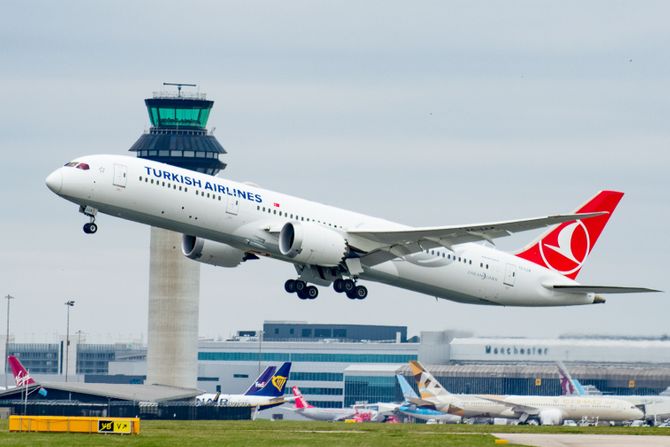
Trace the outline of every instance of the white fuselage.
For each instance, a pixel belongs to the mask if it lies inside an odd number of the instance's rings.
[[[356,413],[356,410],[349,408],[322,408],[310,407],[308,408],[295,409],[296,413],[306,418],[321,421],[340,421],[354,417]]]
[[[631,403],[621,399],[612,399],[599,396],[586,397],[566,396],[487,396],[451,394],[431,399],[436,402],[436,408],[446,411],[454,406],[462,410],[464,417],[481,417],[518,418],[524,414],[524,407],[531,407],[536,409],[540,412],[553,412],[553,416],[558,419],[555,423],[559,423],[565,419],[580,419],[584,418],[611,421],[623,421],[639,419],[643,417],[643,412]],[[508,405],[486,399],[489,397],[499,401],[505,401]]]
[[[97,155],[77,158],[91,166],[87,171],[66,166],[52,173],[47,180],[49,187],[59,195],[77,204],[94,208],[102,213],[229,245],[243,251],[298,264],[295,260],[282,255],[278,246],[277,230],[290,221],[310,222],[341,234],[347,239],[347,229],[383,228],[390,229],[404,229],[409,227],[381,219],[325,205],[253,186],[203,174],[147,160],[124,156]],[[594,294],[558,292],[547,288],[542,284],[578,284],[556,272],[488,246],[474,243],[466,243],[448,248],[439,248],[401,257],[372,266],[363,264],[358,278],[379,282],[441,298],[466,303],[513,306],[562,306],[594,303]],[[331,283],[315,277],[306,279],[322,286]]]
[[[213,393],[206,393],[196,397],[196,402],[203,404],[237,407],[254,407],[275,406],[285,402],[285,398],[281,397],[254,396],[239,394],[219,394],[217,400],[217,395]]]

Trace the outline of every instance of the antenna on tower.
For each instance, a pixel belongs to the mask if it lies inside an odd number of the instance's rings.
[[[181,97],[181,91],[182,87],[194,87],[198,86],[196,84],[184,83],[175,83],[163,82],[164,87],[165,86],[176,86],[178,90],[178,97]]]

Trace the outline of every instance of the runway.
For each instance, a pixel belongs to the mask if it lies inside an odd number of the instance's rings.
[[[623,435],[564,434],[539,434],[525,433],[521,434],[509,433],[494,433],[493,435],[499,438],[507,440],[512,443],[530,446],[543,447],[670,447],[670,436]]]

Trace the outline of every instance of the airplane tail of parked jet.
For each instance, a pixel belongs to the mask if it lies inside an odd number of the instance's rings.
[[[28,371],[19,360],[16,356],[12,355],[8,355],[8,362],[11,368],[17,387],[27,387],[33,385],[38,385],[36,381],[31,377]],[[46,389],[39,387],[38,393],[43,396],[47,395]]]
[[[407,381],[404,376],[400,375],[396,375],[397,380],[401,388],[402,393],[405,400],[410,401],[410,399],[418,399],[418,396],[414,390]]]
[[[576,210],[575,214],[586,214],[602,212],[603,214],[595,217],[564,222],[546,232],[536,241],[520,251],[517,256],[557,272],[573,280],[577,277],[587,257],[595,245],[601,233],[624,194],[616,191],[601,191],[582,206]]]
[[[264,387],[255,392],[254,396],[279,397],[284,394],[284,390],[289,377],[292,362],[285,362],[280,367],[271,377]]]
[[[409,361],[410,367],[418,387],[421,399],[429,399],[447,395],[450,394],[423,366],[419,361]]]
[[[268,385],[276,371],[276,367],[272,366],[268,366],[251,385],[244,394],[247,395],[258,395],[258,391],[259,392]]]
[[[293,393],[295,397],[295,406],[297,409],[314,408],[303,396],[301,392],[297,386],[293,386],[292,389]]]
[[[562,394],[568,396],[581,396],[586,394],[583,388],[580,383],[572,378],[569,372],[563,363],[559,361],[557,363],[557,367],[559,372]]]
[[[22,387],[32,385],[36,383],[24,366],[23,366],[16,356],[11,355],[7,357],[17,386],[18,387]]]

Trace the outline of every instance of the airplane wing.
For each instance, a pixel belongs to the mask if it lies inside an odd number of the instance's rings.
[[[477,395],[478,398],[492,402],[509,407],[513,412],[518,414],[535,415],[539,414],[539,409],[535,407],[521,404],[513,402],[507,401],[503,399],[487,396]]]
[[[651,289],[647,288],[633,287],[605,286],[579,285],[543,284],[543,287],[569,293],[604,293],[613,294],[636,293],[661,292],[660,290]]]
[[[574,220],[585,219],[602,215],[607,212],[596,212],[592,213],[566,214],[526,219],[478,224],[471,225],[398,229],[347,229],[351,245],[367,254],[361,258],[366,265],[375,265],[396,258],[420,252],[427,249],[443,246],[449,248],[455,245],[470,242],[487,241],[491,242],[497,238],[509,236],[514,233],[536,229]]]

